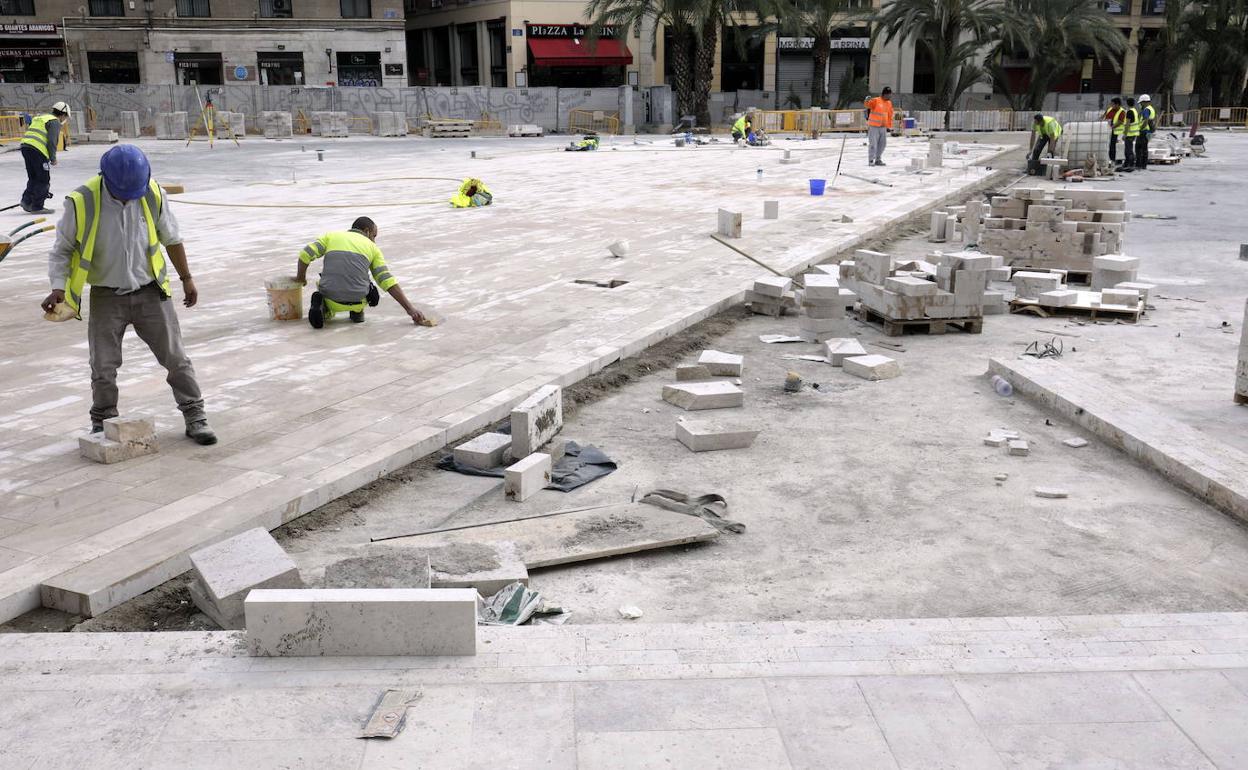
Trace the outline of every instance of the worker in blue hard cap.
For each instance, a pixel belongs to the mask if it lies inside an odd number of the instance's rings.
[[[81,318],[82,298],[86,283],[91,283],[88,337],[93,403],[90,411],[91,433],[102,432],[104,420],[118,415],[117,373],[122,361],[122,340],[130,325],[168,372],[167,379],[186,424],[186,435],[201,445],[215,444],[217,439],[207,423],[201,392],[184,346],[170,286],[169,262],[182,284],[185,307],[194,307],[199,299],[175,218],[161,187],[152,179],[149,160],[137,146],[124,144],[109,149],[100,159],[100,173],[69,194],[49,259],[49,275],[52,291],[41,305],[51,321]]]

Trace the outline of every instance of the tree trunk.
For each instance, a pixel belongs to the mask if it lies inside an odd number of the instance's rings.
[[[813,49],[813,58],[814,70],[812,84],[812,106],[829,107],[827,75],[827,70],[830,53],[830,38],[826,34],[820,33],[815,39]]]
[[[698,124],[710,128],[712,124],[709,103],[719,28],[717,19],[708,19],[703,21],[701,38],[697,42],[695,57],[693,97]]]
[[[693,96],[694,81],[693,54],[693,38],[690,30],[686,28],[676,29],[669,27],[665,33],[672,36],[672,49],[673,60],[671,64],[673,75],[673,89],[675,93],[678,113],[675,117],[678,122],[683,116],[696,114]]]

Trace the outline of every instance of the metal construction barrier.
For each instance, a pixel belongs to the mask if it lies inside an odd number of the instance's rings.
[[[760,128],[769,135],[795,134],[807,136],[816,136],[824,133],[847,132],[862,132],[867,129],[865,113],[862,109],[840,110],[806,109],[808,110],[755,110],[751,113],[754,117],[754,126]]]
[[[1170,123],[1170,125],[1191,125],[1198,120],[1200,127],[1248,127],[1248,107],[1206,107],[1187,111],[1183,113],[1176,113],[1182,117],[1182,123]]]
[[[20,142],[23,137],[25,132],[20,115],[16,114],[0,114],[0,144],[14,142]]]
[[[1004,110],[948,111],[911,111],[906,114],[916,119],[918,128],[928,131],[961,131],[965,132],[988,131],[1028,131],[1032,129],[1035,112]],[[1042,113],[1056,119],[1062,124],[1100,120],[1101,111],[1075,110],[1058,111],[1047,111]]]
[[[589,110],[573,109],[569,111],[568,132],[576,133],[619,134],[619,119],[618,112],[609,112],[601,110]]]

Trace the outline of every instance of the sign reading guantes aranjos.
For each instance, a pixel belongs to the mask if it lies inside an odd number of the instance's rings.
[[[533,38],[581,38],[589,35],[589,28],[580,24],[527,24],[527,36]],[[614,25],[603,25],[598,28],[598,37],[606,39],[616,37],[616,29]]]

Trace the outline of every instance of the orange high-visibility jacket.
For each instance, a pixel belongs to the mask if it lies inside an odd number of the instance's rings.
[[[893,119],[894,113],[891,101],[886,100],[881,97],[875,97],[867,101],[865,105],[869,111],[868,121],[868,125],[874,127],[884,127],[890,129],[893,127]]]

